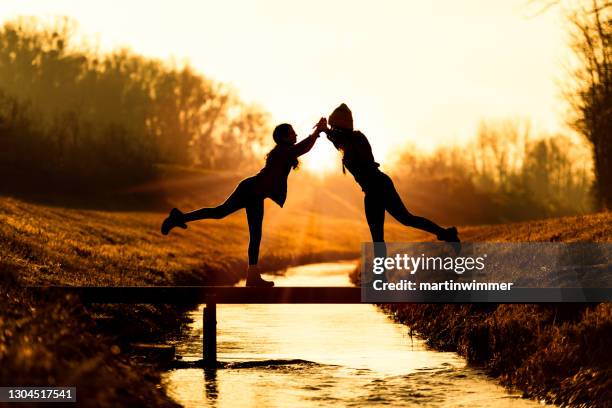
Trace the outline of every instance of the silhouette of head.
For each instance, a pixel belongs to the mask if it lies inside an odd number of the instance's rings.
[[[343,103],[335,109],[331,114],[328,119],[328,123],[331,128],[335,130],[349,131],[349,132],[353,131],[353,121],[352,114],[350,110],[346,104]]]
[[[297,136],[294,130],[290,124],[284,123],[277,126],[276,127],[273,132],[273,138],[274,142],[278,145],[291,145],[296,144]]]
[[[294,145],[296,142],[297,136],[294,130],[290,124],[284,123],[277,126],[276,127],[273,132],[273,139],[277,145],[266,155],[266,160],[267,164],[269,161],[274,159],[279,151],[283,150],[282,146],[287,146]],[[289,163],[292,168],[297,169],[299,165],[299,162],[297,158],[295,158]]]

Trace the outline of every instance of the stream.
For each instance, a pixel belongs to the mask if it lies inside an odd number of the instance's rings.
[[[216,369],[185,368],[168,371],[163,375],[162,382],[170,396],[186,407],[252,407],[365,406],[387,405],[445,407],[533,407],[542,405],[536,401],[521,398],[521,394],[509,392],[481,370],[467,365],[465,360],[453,352],[439,352],[428,348],[422,339],[410,337],[407,326],[396,323],[373,304],[329,305],[270,304],[217,305],[218,360],[226,363],[226,368]],[[284,276],[265,276],[280,286],[349,286],[348,273],[356,265],[350,262],[305,265],[288,269]],[[202,305],[192,313],[193,322],[177,344],[177,353],[185,362],[202,359]]]

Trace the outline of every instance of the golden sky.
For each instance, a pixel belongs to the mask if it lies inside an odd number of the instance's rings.
[[[300,136],[304,136],[320,116],[327,116],[340,102],[346,102],[353,111],[356,124],[371,140],[376,156],[381,160],[397,146],[409,142],[423,148],[463,141],[473,135],[480,119],[520,117],[531,119],[536,129],[552,132],[562,129],[564,108],[558,84],[564,77],[563,62],[568,55],[565,24],[557,9],[530,19],[534,11],[527,0],[478,0],[280,1],[129,0],[81,1],[61,0],[1,0],[0,21],[22,15],[52,16],[65,15],[79,20],[83,33],[96,37],[103,48],[125,46],[145,55],[189,61],[204,74],[233,85],[244,99],[259,103],[271,112],[275,121],[293,123]],[[320,142],[314,157],[323,158],[333,150]]]

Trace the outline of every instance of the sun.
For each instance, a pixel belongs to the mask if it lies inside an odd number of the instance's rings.
[[[323,134],[321,136],[312,149],[312,150],[300,158],[304,168],[311,172],[321,176],[337,171],[340,167],[341,157],[339,153]]]

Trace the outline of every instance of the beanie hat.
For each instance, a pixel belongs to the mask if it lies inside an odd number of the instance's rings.
[[[329,117],[328,122],[330,126],[352,131],[353,129],[353,121],[352,114],[350,110],[346,104],[343,103],[333,111]]]

